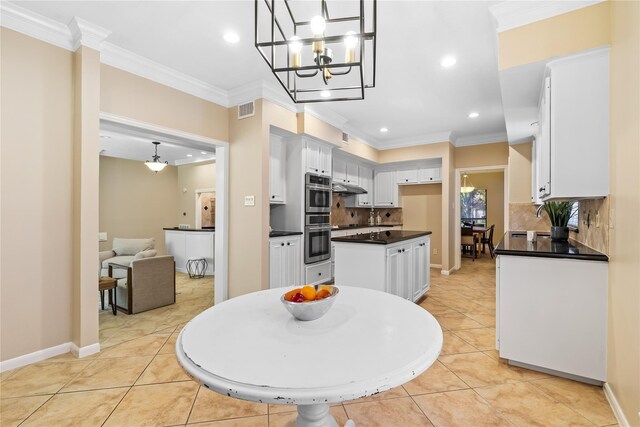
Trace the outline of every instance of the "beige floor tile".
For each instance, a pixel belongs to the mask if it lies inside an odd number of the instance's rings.
[[[480,328],[478,329],[468,329],[455,331],[454,334],[461,338],[468,343],[480,350],[491,350],[496,348],[496,333],[495,328]]]
[[[601,387],[594,386],[562,378],[551,378],[543,380],[537,381],[532,383],[554,399],[565,404],[585,417],[596,425],[603,426],[616,423],[616,419],[607,400]]]
[[[412,396],[422,394],[470,388],[465,383],[441,363],[437,360],[429,369],[413,380],[403,385],[403,388]]]
[[[256,403],[225,396],[202,387],[199,391],[189,419],[189,423],[201,422],[260,415],[268,415],[268,404]]]
[[[179,364],[175,354],[158,354],[153,360],[136,383],[136,385],[169,382],[184,381],[191,379]]]
[[[468,317],[460,313],[454,312],[446,313],[434,315],[442,327],[448,330],[458,330],[476,328],[482,328],[483,325]]]
[[[396,387],[387,391],[379,393],[369,396],[351,401],[347,403],[363,402],[380,401],[378,400],[393,399],[403,397],[407,397],[408,393],[404,389],[403,387]]]
[[[349,404],[344,405],[348,417],[355,422],[356,425],[371,427],[404,426],[410,426],[414,427],[425,426],[433,426],[413,400],[408,397],[403,398],[391,399],[369,402],[365,402]]]
[[[39,396],[33,396],[16,398],[0,399],[0,425],[4,427],[11,427],[19,425],[20,423],[35,411],[43,404],[53,396],[51,395],[41,395]]]
[[[195,382],[189,381],[188,382],[170,383],[139,386],[132,387],[103,425],[116,427],[135,426],[161,426],[181,424],[185,425],[199,386]]]
[[[142,356],[138,357],[132,357],[99,359],[94,361],[60,391],[61,393],[85,390],[109,388],[129,386],[133,385],[152,360],[153,356]]]
[[[477,352],[478,350],[460,338],[452,332],[448,331],[443,331],[443,346],[440,354],[442,355],[457,354],[462,353]]]
[[[506,384],[484,388],[477,388],[475,391],[514,424],[521,427],[534,426],[544,427],[549,426],[593,426],[591,422],[567,406],[552,399],[530,383],[518,383],[516,384]]]
[[[91,361],[76,360],[78,361],[73,361],[42,364],[37,364],[24,367],[7,379],[0,383],[0,395],[3,398],[42,394],[53,394],[60,390],[64,385],[70,381],[85,368],[90,365]]]
[[[284,413],[277,413],[269,415],[269,427],[296,427],[297,412],[288,412]],[[338,405],[330,407],[330,412],[336,421],[339,426],[343,426],[346,422],[348,420],[346,412],[342,405]]]
[[[446,305],[436,300],[429,296],[427,296],[419,305],[424,308],[432,314],[440,314],[454,311],[453,309]]]
[[[414,397],[415,401],[422,410],[436,427],[455,426],[467,426],[472,427],[493,426],[510,426],[511,424],[501,415],[472,390],[462,390],[449,392],[429,394]]]
[[[505,365],[481,352],[469,353],[452,355],[440,356],[439,360],[465,382],[472,387],[478,387],[508,383],[527,381],[541,378],[545,375],[536,372],[520,368],[513,367]]]
[[[208,422],[193,424],[187,424],[188,426],[201,427],[269,427],[269,417],[266,415],[259,416],[247,417],[224,420]]]
[[[0,373],[0,382],[7,379],[13,375],[14,374],[18,372],[21,368],[16,368],[11,370],[5,371]]]
[[[486,327],[491,327],[495,329],[496,323],[496,318],[495,313],[485,313],[474,311],[472,312],[462,312],[467,316],[480,323]]]
[[[165,343],[171,334],[151,334],[128,341],[109,348],[99,354],[99,358],[112,358],[119,357],[142,356],[153,356],[157,354],[160,349]]]
[[[101,425],[127,392],[128,388],[112,389],[60,394],[54,396],[28,418],[22,425],[27,426],[41,426],[45,427],[56,426],[86,426]]]
[[[176,341],[179,334],[180,333],[176,332],[171,334],[169,338],[162,347],[159,352],[159,354],[175,354],[175,351]]]

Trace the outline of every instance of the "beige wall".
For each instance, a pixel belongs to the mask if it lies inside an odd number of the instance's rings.
[[[374,148],[362,141],[357,138],[350,136],[348,144],[341,143],[340,150],[365,159],[374,162],[379,162],[379,150]]]
[[[482,167],[487,166],[508,165],[509,147],[508,142],[499,142],[501,143],[486,144],[462,147],[455,148],[455,168]]]
[[[113,67],[102,64],[101,69],[101,92],[100,107],[103,112],[194,134],[224,141],[228,141],[228,115],[227,108]]]
[[[176,213],[176,220],[175,227],[179,224],[189,224],[193,229],[195,226],[195,190],[202,189],[216,189],[216,162],[208,162],[202,163],[186,165],[181,165],[177,167],[177,189],[178,207]]]
[[[509,146],[508,181],[509,179],[509,203],[531,203],[531,184],[532,176],[531,172],[532,158],[532,143],[526,143]]]
[[[400,191],[399,195],[402,208],[403,218],[403,229],[412,230],[428,230],[433,232],[430,237],[431,251],[431,264],[442,264],[442,184],[427,184],[423,185],[418,185],[400,186]],[[437,249],[437,253],[434,253],[434,249]]]
[[[487,226],[495,224],[494,233],[494,244],[498,244],[505,232],[504,215],[505,200],[504,195],[504,172],[491,172],[489,173],[481,173],[469,174],[468,176],[474,186],[479,189],[487,189]]]
[[[5,360],[71,341],[73,265],[73,180],[73,58],[72,53],[2,27],[1,31],[0,84],[1,131],[0,166],[1,211],[0,269],[0,360]]]
[[[99,216],[100,232],[108,232],[108,241],[100,243],[100,250],[108,250],[112,248],[113,237],[128,238],[155,238],[158,254],[166,254],[163,227],[176,227],[176,213],[179,209],[178,190],[178,167],[168,166],[162,171],[156,174],[148,169],[143,162],[110,157],[100,156],[100,178],[99,193],[100,201]]]
[[[612,33],[610,96],[610,178],[612,229],[610,237],[609,290],[609,315],[608,382],[631,426],[640,426],[640,289],[638,285],[640,274],[640,260],[636,243],[640,240],[640,229],[638,225],[638,213],[640,209],[640,120],[640,3],[617,1],[612,3],[611,25]]]
[[[499,45],[499,70],[535,62],[556,56],[562,56],[599,46],[608,45],[610,41],[610,5],[617,2],[605,2],[543,20],[524,26],[498,33]]]

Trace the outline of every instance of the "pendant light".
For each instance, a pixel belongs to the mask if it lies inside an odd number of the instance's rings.
[[[156,173],[163,170],[168,164],[167,160],[164,163],[160,161],[160,157],[157,153],[158,147],[159,144],[160,146],[160,142],[155,141],[151,142],[155,145],[155,153],[152,157],[153,161],[146,161],[145,164],[148,168]]]
[[[476,189],[475,188],[468,177],[466,173],[463,175],[463,179],[460,191],[462,192],[460,193],[469,193]]]

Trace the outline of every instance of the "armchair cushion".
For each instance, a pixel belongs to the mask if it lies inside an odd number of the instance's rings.
[[[101,269],[100,276],[108,276],[108,269],[110,263],[118,264],[124,266],[130,266],[133,261],[135,257],[133,256],[114,256],[116,257],[109,258],[102,261],[101,265]],[[113,278],[119,279],[127,277],[127,270],[124,268],[119,268],[113,267]]]
[[[154,257],[157,255],[157,251],[154,249],[149,249],[151,250],[147,250],[136,253],[133,259],[133,260],[137,260],[147,258]]]
[[[154,249],[155,245],[155,238],[139,239],[134,239],[114,238],[112,244],[113,248],[113,252],[118,256],[125,256],[129,255],[133,256],[140,252],[149,250]]]

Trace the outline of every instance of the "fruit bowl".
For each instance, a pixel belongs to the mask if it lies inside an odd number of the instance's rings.
[[[338,288],[334,286],[320,285],[312,286],[316,292],[318,292],[324,289],[329,290],[329,295],[324,298],[316,300],[309,300],[298,302],[290,301],[286,299],[288,293],[281,296],[281,301],[285,307],[295,319],[305,321],[317,320],[327,313],[335,301],[339,292]]]

